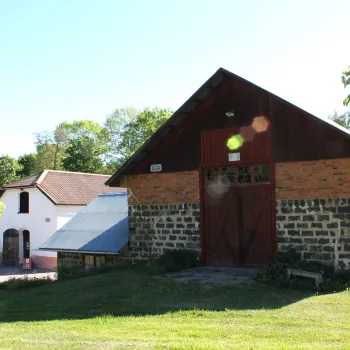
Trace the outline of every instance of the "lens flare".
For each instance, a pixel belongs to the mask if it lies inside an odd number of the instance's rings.
[[[237,134],[239,135],[234,135],[230,137],[227,141],[227,146],[230,150],[234,150],[238,149],[243,146],[244,138],[241,136],[243,135]]]
[[[252,126],[257,133],[266,132],[269,126],[269,122],[266,117],[262,116],[257,116],[259,117],[255,117],[252,123]]]
[[[257,132],[255,130],[252,126],[242,126],[240,130],[240,134],[243,138],[245,142],[249,142],[253,141],[255,136]]]

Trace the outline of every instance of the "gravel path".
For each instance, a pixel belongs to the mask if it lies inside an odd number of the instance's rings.
[[[23,270],[19,268],[13,267],[0,267],[0,283],[8,280],[12,278],[20,279],[21,278],[45,278],[49,277],[54,279],[55,277],[56,279],[56,273],[52,271],[46,270],[35,270],[29,271]]]

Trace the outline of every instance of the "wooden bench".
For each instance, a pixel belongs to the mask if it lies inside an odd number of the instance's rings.
[[[292,269],[288,268],[287,271],[287,281],[289,281],[292,275],[296,276],[300,276],[309,278],[313,278],[315,281],[315,286],[318,290],[319,288],[321,283],[323,283],[323,278],[321,273],[318,273],[300,270],[296,269]]]

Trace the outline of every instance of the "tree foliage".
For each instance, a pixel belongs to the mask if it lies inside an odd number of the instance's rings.
[[[348,86],[350,86],[350,67],[349,65],[348,69],[343,71],[342,74],[342,82],[345,89]],[[344,105],[347,106],[349,105],[350,101],[350,93],[345,99],[343,102]]]
[[[87,136],[81,136],[80,138],[74,139],[70,141],[70,145],[66,152],[66,157],[63,161],[63,163],[65,170],[71,171],[91,173],[104,173],[104,166],[101,155],[102,155],[99,148],[97,148],[92,139]]]
[[[5,207],[2,201],[0,199],[0,217],[3,213],[3,209],[4,211]]]
[[[123,108],[115,110],[111,115],[108,116],[104,126],[105,126],[109,141],[109,160],[114,166],[115,170],[129,158],[170,116],[172,113],[170,110],[157,108],[151,109],[145,109],[141,111],[131,108]]]
[[[66,121],[58,125],[54,131],[43,131],[35,134],[36,154],[25,154],[17,159],[22,168],[16,172],[19,177],[24,177],[43,170],[61,170],[112,174],[167,120],[172,113],[170,110],[158,108],[139,110],[132,108],[119,108],[107,117],[103,126],[90,120],[79,120],[71,123]]]
[[[129,157],[131,147],[129,143],[126,141],[124,136],[127,131],[127,127],[137,116],[140,112],[139,110],[132,108],[121,108],[117,109],[107,117],[105,122],[104,127],[106,131],[108,139],[109,151],[108,153],[109,163],[112,167],[117,166],[123,163],[123,161]]]
[[[68,137],[69,145],[65,152],[65,157],[63,161],[63,166],[65,170],[83,172],[104,173],[104,159],[108,149],[107,135],[105,129],[103,129],[101,125],[92,121],[86,120],[81,121],[77,121],[70,123],[65,122],[59,125],[59,128],[63,129]]]
[[[22,169],[17,171],[17,176],[20,178],[30,176],[36,173],[36,162],[37,158],[36,154],[32,153],[30,154],[25,154],[19,157],[17,161],[22,167]]]
[[[46,131],[35,134],[36,140],[37,157],[36,158],[36,171],[41,171],[46,169],[53,170],[62,170],[63,168],[62,164],[64,157],[65,151],[68,146],[68,138],[67,134],[64,129],[58,127],[52,132],[48,132]]]
[[[1,188],[5,185],[18,179],[17,172],[21,170],[22,166],[17,162],[17,160],[9,156],[5,155],[0,157],[0,188]]]
[[[342,114],[339,114],[335,111],[333,115],[329,116],[329,120],[330,119],[340,125],[350,130],[350,112],[346,112]]]

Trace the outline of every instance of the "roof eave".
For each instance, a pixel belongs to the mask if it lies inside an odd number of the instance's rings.
[[[120,255],[120,252],[115,252],[97,251],[77,250],[72,249],[46,248],[39,248],[40,251],[49,251],[67,253],[71,253],[90,254],[95,254],[112,255]]]
[[[105,183],[108,187],[112,182],[117,181],[117,186],[113,187],[119,187],[121,179],[129,172],[125,172],[126,168],[133,163],[133,160],[142,154],[143,151],[146,151],[147,146],[154,140],[157,139],[161,130],[167,127],[170,127],[170,129],[178,125],[179,122],[175,123],[171,123],[178,115],[183,114],[185,118],[182,118],[180,122],[187,117],[187,116],[197,105],[200,102],[214,89],[222,82],[222,75],[227,71],[220,67],[207,81],[198,88],[194,94],[182,104],[164,124],[160,126],[156,132],[126,161],[117,172],[108,179]],[[207,88],[208,92],[204,97],[200,98],[201,92]],[[190,109],[186,108],[190,103],[196,101],[197,103]],[[164,137],[159,137],[160,140]]]

